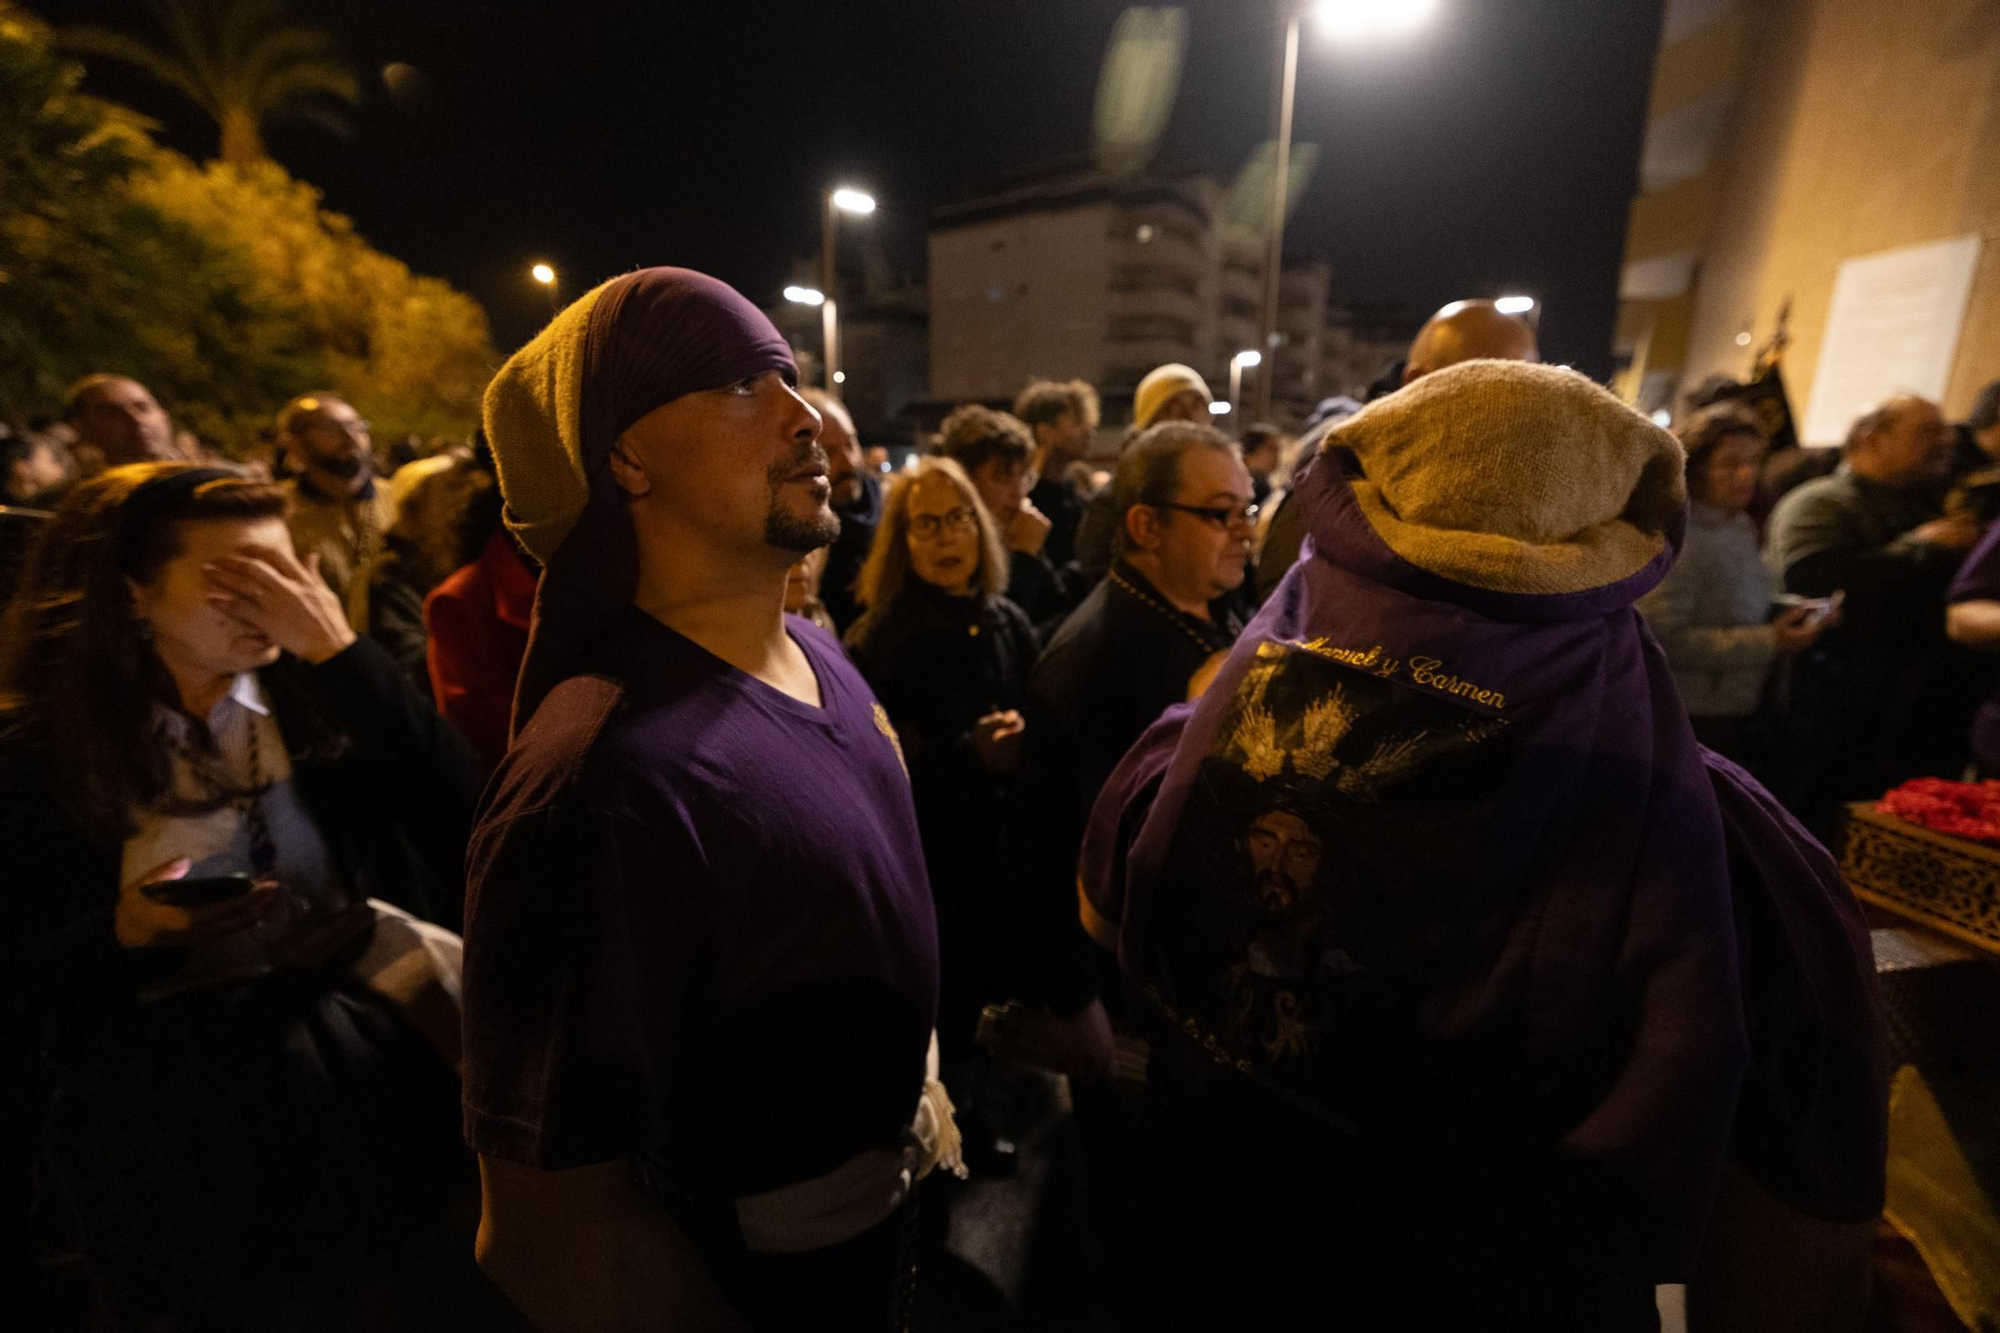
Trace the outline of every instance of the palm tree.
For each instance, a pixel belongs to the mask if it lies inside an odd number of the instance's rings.
[[[155,6],[169,38],[164,50],[120,31],[94,25],[78,25],[60,32],[59,41],[66,49],[128,63],[184,94],[219,125],[221,161],[239,166],[267,159],[262,133],[266,125],[287,119],[311,121],[340,134],[350,128],[342,111],[360,102],[361,85],[331,36],[321,30],[287,22],[281,0],[156,0]]]

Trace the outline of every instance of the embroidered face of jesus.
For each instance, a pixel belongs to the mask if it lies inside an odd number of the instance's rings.
[[[1259,815],[1249,826],[1246,842],[1261,905],[1268,911],[1281,914],[1290,913],[1305,901],[1318,874],[1322,853],[1322,841],[1301,818],[1279,809]]]

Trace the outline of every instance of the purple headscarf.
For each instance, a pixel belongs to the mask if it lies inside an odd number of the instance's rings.
[[[629,607],[637,586],[637,543],[622,495],[607,465],[614,443],[629,427],[656,409],[687,394],[719,388],[773,370],[796,383],[796,368],[789,346],[763,313],[728,285],[692,270],[658,266],[623,275],[582,298],[509,362],[488,392],[486,417],[512,525],[544,564],[515,700],[513,729],[517,735],[546,694],[567,675],[575,655]],[[580,477],[584,496],[580,512],[555,494],[574,495],[575,477]],[[563,402],[573,377],[576,402]]]

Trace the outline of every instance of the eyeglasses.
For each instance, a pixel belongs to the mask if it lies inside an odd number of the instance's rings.
[[[1253,528],[1260,512],[1259,506],[1253,503],[1243,505],[1239,508],[1212,506],[1198,506],[1179,503],[1162,503],[1153,507],[1188,513],[1225,529],[1237,527]]]
[[[912,517],[909,522],[910,531],[919,538],[934,539],[943,531],[965,531],[975,526],[976,516],[970,508],[962,506],[953,509],[942,515],[925,514]]]

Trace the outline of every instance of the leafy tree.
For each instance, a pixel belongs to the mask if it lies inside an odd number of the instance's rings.
[[[124,372],[151,386],[184,425],[225,448],[246,446],[277,402],[320,381],[325,369],[298,306],[261,291],[245,258],[133,195],[130,188],[154,151],[138,118],[76,92],[81,71],[52,57],[46,28],[6,0],[0,0],[0,418],[18,425],[53,409],[65,385],[93,370]]]
[[[327,368],[326,386],[342,394],[376,424],[378,436],[465,434],[477,420],[480,396],[497,363],[486,315],[476,302],[437,279],[415,276],[402,262],[369,247],[348,218],[324,209],[320,192],[269,161],[241,167],[216,162],[200,167],[163,150],[134,188],[141,199],[246,258],[254,290],[270,301],[293,303],[300,309]]]
[[[154,0],[168,40],[164,50],[121,31],[94,25],[73,26],[60,33],[60,45],[79,54],[101,56],[134,66],[187,97],[220,127],[220,160],[237,166],[266,161],[263,128],[283,120],[307,120],[341,134],[349,128],[343,110],[360,102],[361,86],[332,37],[320,30],[287,22],[281,0]]]

